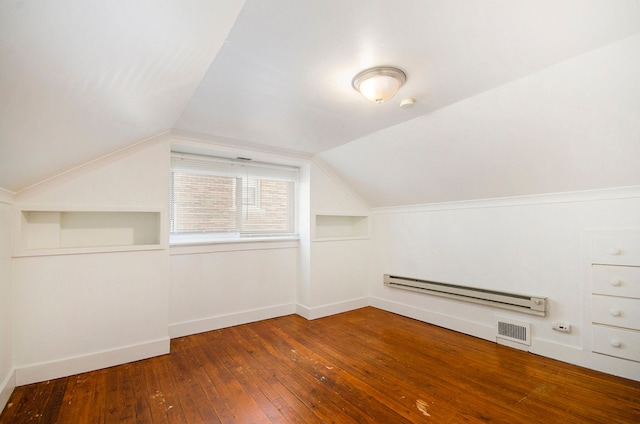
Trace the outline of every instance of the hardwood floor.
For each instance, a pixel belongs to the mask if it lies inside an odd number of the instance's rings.
[[[395,423],[636,423],[640,422],[640,383],[573,366],[464,335],[372,308],[363,309],[312,321],[293,315],[171,340],[172,354],[107,369],[16,388],[0,418],[0,423],[291,423]]]

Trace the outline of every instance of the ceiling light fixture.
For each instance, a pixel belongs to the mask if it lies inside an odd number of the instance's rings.
[[[364,98],[372,102],[381,103],[390,99],[396,94],[399,89],[406,81],[406,75],[402,70],[392,67],[374,67],[365,70],[357,74],[352,81],[352,85],[355,90],[359,91]]]

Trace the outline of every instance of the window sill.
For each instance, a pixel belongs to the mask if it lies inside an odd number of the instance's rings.
[[[299,236],[284,236],[282,237],[268,237],[262,238],[258,237],[229,239],[205,240],[170,242],[170,255],[183,255],[205,253],[211,253],[231,251],[280,249],[298,248]]]

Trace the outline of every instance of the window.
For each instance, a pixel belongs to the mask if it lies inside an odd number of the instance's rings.
[[[298,168],[293,167],[180,153],[172,153],[170,209],[170,232],[171,242],[191,242],[214,240],[225,238],[294,236],[296,232],[296,207]]]

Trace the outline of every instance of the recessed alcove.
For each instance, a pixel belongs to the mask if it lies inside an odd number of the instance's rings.
[[[315,241],[360,239],[369,237],[369,223],[368,216],[364,215],[350,215],[328,214],[317,214],[315,217]]]
[[[90,251],[133,250],[151,248],[159,248],[161,244],[161,215],[159,211],[78,211],[22,210],[21,215],[21,233],[20,243],[17,247],[16,256],[24,256],[44,254],[79,253]]]

